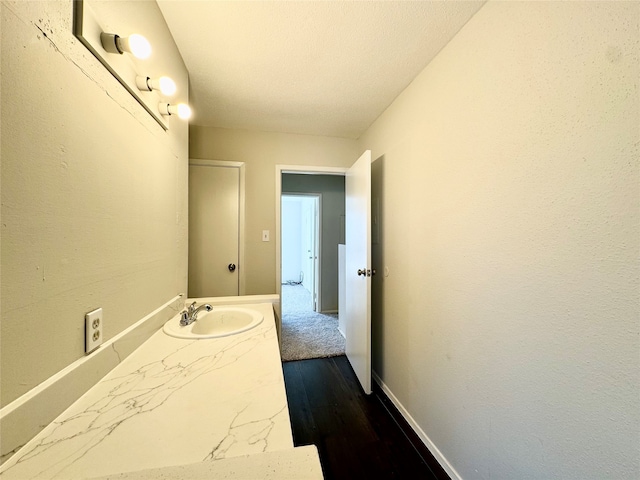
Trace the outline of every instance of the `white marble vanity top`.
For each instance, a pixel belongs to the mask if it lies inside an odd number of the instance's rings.
[[[169,337],[160,330],[2,466],[1,479],[54,478],[87,478],[257,454],[294,449],[272,307],[270,303],[245,305],[260,310],[266,319],[256,328],[233,336],[203,340],[186,340]]]
[[[207,480],[211,479],[246,480],[322,480],[323,478],[316,446],[307,446],[278,451],[268,452],[239,457],[233,457],[210,462],[200,462],[196,464],[184,465],[110,475],[96,478],[91,480]]]

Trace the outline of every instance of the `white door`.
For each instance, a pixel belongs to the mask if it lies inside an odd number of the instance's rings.
[[[304,285],[311,294],[311,307],[313,311],[319,311],[318,299],[319,277],[319,267],[318,263],[319,259],[319,196],[308,196],[303,203],[303,261],[305,264],[305,278]]]
[[[237,296],[239,292],[239,219],[240,173],[238,168],[206,165],[189,165],[189,247],[188,270],[188,296],[193,298],[216,296]]]
[[[371,277],[372,273],[371,260],[371,151],[367,150],[362,155],[347,172],[345,182],[346,204],[346,253],[345,257],[346,309],[346,355],[365,393],[371,394]]]
[[[306,197],[299,197],[301,200],[301,231],[302,247],[300,251],[303,275],[303,285],[311,294],[311,308],[313,311],[314,275],[315,277],[314,264],[314,249],[313,245],[314,241],[313,214],[313,199]]]

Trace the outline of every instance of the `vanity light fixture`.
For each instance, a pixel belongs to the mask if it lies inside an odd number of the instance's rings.
[[[123,38],[116,34],[106,33],[102,32],[100,36],[102,46],[107,52],[117,54],[122,54],[126,51],[130,53],[137,58],[141,59],[145,59],[149,57],[151,53],[151,45],[145,37],[139,34],[132,34],[129,36]]]
[[[137,76],[136,79],[136,84],[139,90],[146,91],[159,90],[163,95],[167,96],[171,96],[175,94],[176,90],[176,85],[174,81],[170,78],[165,76],[159,78],[153,79],[149,77]]]
[[[180,119],[186,120],[190,118],[192,113],[190,108],[187,104],[182,103],[175,105],[170,104],[166,103],[161,103],[157,106],[161,114],[169,116],[173,114],[177,114]]]

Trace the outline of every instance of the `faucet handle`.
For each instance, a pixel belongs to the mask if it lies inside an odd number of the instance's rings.
[[[185,310],[183,310],[180,314],[180,325],[185,326],[189,324],[189,315],[187,311]]]
[[[196,302],[194,301],[193,303],[188,306],[188,310],[189,314],[192,314],[195,310]]]

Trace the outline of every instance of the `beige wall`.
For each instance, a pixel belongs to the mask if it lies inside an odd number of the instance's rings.
[[[188,125],[172,119],[169,131],[165,132],[72,34],[73,1],[45,2],[2,2],[1,175],[1,295],[2,301],[1,346],[2,405],[13,400],[84,355],[84,313],[95,308],[103,307],[105,340],[113,337],[181,292],[186,292]],[[188,85],[187,72],[176,50],[167,54],[180,74],[175,80],[186,96]],[[161,16],[148,16],[149,28],[166,28]],[[157,6],[149,4],[158,15]]]
[[[190,131],[190,149],[189,154],[190,158],[246,162],[246,195],[245,262],[246,294],[267,294],[276,292],[275,209],[275,168],[277,164],[349,167],[359,155],[359,148],[356,140],[342,138],[224,129],[191,125]],[[261,230],[271,230],[271,242],[261,242]]]
[[[639,477],[638,434],[640,430],[639,351],[639,124],[639,4],[615,2],[491,2],[487,3],[360,139],[361,149],[373,149],[375,193],[382,201],[382,242],[375,247],[378,271],[388,265],[389,277],[376,276],[374,328],[374,369],[459,475],[464,479],[515,478],[619,479]]]

